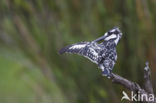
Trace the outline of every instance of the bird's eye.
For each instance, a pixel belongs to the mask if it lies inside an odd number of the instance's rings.
[[[117,30],[113,33],[118,34],[119,32]]]
[[[108,35],[111,35],[111,33],[112,32],[108,31]]]

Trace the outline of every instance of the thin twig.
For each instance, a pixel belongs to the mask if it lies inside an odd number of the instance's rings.
[[[144,81],[145,79],[144,83],[145,89],[148,93],[152,93],[153,95],[154,91],[153,93],[153,88],[150,78],[151,72],[150,71],[149,64],[150,63],[146,62],[146,67],[144,69]]]

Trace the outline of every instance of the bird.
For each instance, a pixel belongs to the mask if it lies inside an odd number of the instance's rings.
[[[107,77],[110,78],[111,76],[112,71],[117,60],[117,56],[116,47],[122,36],[122,33],[118,27],[115,27],[105,33],[104,34],[104,35],[92,41],[88,42],[80,42],[63,47],[65,48],[60,49],[59,54],[69,53],[73,54],[77,54],[81,56],[85,57],[94,63],[98,65],[98,69],[99,67],[102,71],[102,75]]]

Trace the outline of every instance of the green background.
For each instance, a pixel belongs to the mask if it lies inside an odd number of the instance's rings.
[[[70,44],[82,41],[91,41],[103,35],[107,31],[115,26],[119,26],[123,34],[122,38],[117,47],[118,57],[117,63],[114,68],[113,72],[133,81],[138,82],[143,88],[143,70],[146,61],[149,61],[152,75],[152,80],[154,89],[156,88],[156,84],[155,80],[156,76],[156,0],[0,0],[0,103],[119,103],[122,96],[122,91],[128,91],[120,86],[112,83],[108,78],[101,76],[101,70],[97,69],[97,65],[96,65],[85,58],[75,55],[59,55],[57,51],[63,47]]]

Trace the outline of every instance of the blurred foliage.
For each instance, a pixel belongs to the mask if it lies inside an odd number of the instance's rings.
[[[101,76],[101,71],[97,69],[97,65],[82,57],[75,55],[58,55],[58,50],[66,45],[82,41],[91,41],[102,35],[114,26],[119,26],[123,33],[123,36],[117,48],[118,56],[118,60],[113,72],[125,77],[133,81],[139,82],[143,87],[143,70],[146,60],[150,61],[150,66],[152,70],[152,78],[155,89],[156,85],[155,81],[156,76],[156,41],[156,0],[86,0],[1,0],[0,3],[0,74],[0,102],[3,103],[104,103],[102,102],[111,103],[116,103],[120,102],[123,88],[117,85],[112,84],[111,81]]]

